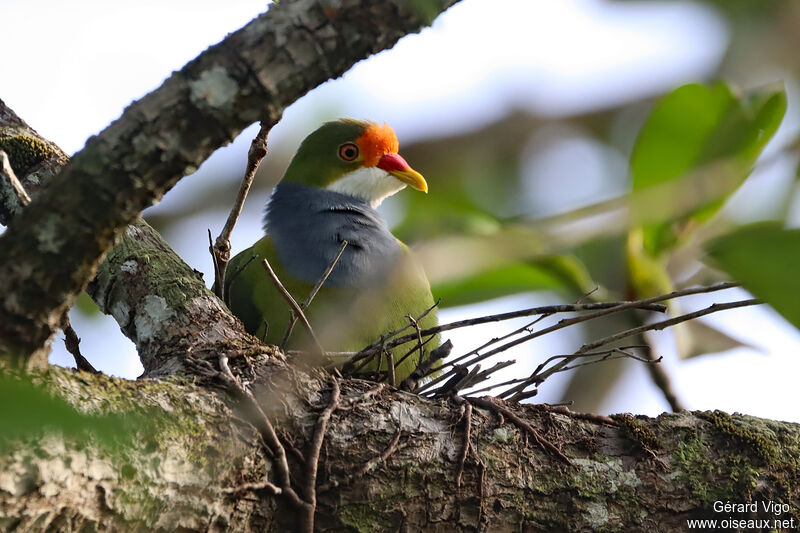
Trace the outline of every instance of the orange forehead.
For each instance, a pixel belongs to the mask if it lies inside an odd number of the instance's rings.
[[[370,124],[361,136],[356,141],[360,148],[365,166],[376,166],[383,155],[387,153],[397,153],[399,149],[399,143],[395,133],[387,124],[380,125],[376,124]]]

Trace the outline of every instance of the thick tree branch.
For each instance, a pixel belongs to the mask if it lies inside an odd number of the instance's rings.
[[[45,357],[45,347],[63,315],[95,273],[101,259],[141,210],[159,200],[181,177],[195,170],[216,148],[231,141],[244,128],[258,120],[269,127],[277,121],[285,107],[322,82],[342,74],[358,60],[393,45],[403,35],[420,29],[426,22],[415,3],[398,0],[303,0],[273,5],[270,10],[208,50],[170,77],[161,87],[130,106],[121,117],[100,134],[88,140],[86,146],[8,227],[0,247],[0,291],[6,296],[0,303],[0,349],[13,354]],[[430,2],[438,13],[456,0]]]
[[[136,344],[147,376],[151,376],[186,373],[186,359],[207,356],[213,359],[220,350],[235,355],[246,349],[269,351],[244,332],[242,325],[225,310],[206,288],[199,273],[185,264],[153,229],[143,221],[139,220],[128,227],[98,269],[98,274],[86,289],[102,311],[113,316],[118,322],[124,334]],[[39,150],[16,155],[15,162],[24,173],[16,177],[33,188],[34,194],[70,160],[60,148],[31,129],[10,109],[0,101],[0,132],[8,139],[26,139],[24,146],[38,146]],[[0,213],[5,213],[7,224],[18,212],[14,197],[1,197]],[[68,344],[74,344],[72,337],[66,330]]]
[[[758,502],[758,511],[747,518],[798,520],[799,425],[717,412],[666,414],[654,419],[621,415],[608,419],[573,416],[569,411],[506,403],[503,418],[493,409],[472,408],[468,441],[460,424],[461,406],[450,400],[433,401],[358,380],[343,380],[339,409],[325,411],[327,425],[317,478],[316,526],[319,531],[546,531],[686,531],[689,518],[728,518],[731,513],[713,513],[713,502]],[[14,443],[0,458],[0,525],[32,532],[59,529],[90,530],[295,531],[297,511],[283,495],[274,495],[278,473],[270,470],[268,452],[258,444],[258,434],[238,417],[229,404],[208,389],[176,381],[143,380],[137,383],[67,370],[52,370],[46,380],[54,393],[87,410],[107,412],[146,411],[158,431],[133,426],[114,448],[79,445],[55,435]],[[299,373],[292,380],[277,367],[267,371],[275,386],[257,378],[252,387],[279,431],[293,435],[299,445],[319,449],[319,405],[330,405],[330,378]],[[528,425],[569,459],[571,466],[551,450],[543,450],[520,425]],[[761,502],[790,505],[790,511],[777,518],[763,510]],[[300,478],[305,464],[290,454],[289,467]],[[258,358],[251,360],[258,373],[264,370]]]

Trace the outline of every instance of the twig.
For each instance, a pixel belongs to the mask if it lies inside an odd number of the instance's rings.
[[[573,465],[573,462],[560,450],[554,445],[546,439],[533,427],[509,409],[498,404],[490,398],[468,398],[467,401],[481,407],[501,413],[503,416],[513,422],[517,427],[531,435],[540,447],[554,454],[567,464]]]
[[[722,282],[713,285],[683,289],[659,296],[635,301],[615,302],[604,302],[584,304],[564,304],[530,308],[511,312],[458,321],[422,330],[421,334],[425,336],[432,335],[446,331],[463,327],[539,314],[550,314],[594,310],[598,312],[571,319],[562,320],[565,324],[553,329],[559,329],[580,322],[630,309],[638,308],[660,312],[666,311],[666,307],[662,305],[653,305],[659,302],[689,295],[713,292],[738,287],[739,283],[727,282]],[[405,343],[415,338],[415,334],[396,338],[385,342],[383,347],[388,348]],[[376,342],[362,350],[359,354],[367,354],[378,347],[381,343]]]
[[[378,456],[368,461],[356,470],[353,477],[357,478],[362,476],[365,474],[376,465],[385,461],[396,449],[402,434],[402,429],[399,428],[393,439],[382,453]]]
[[[393,354],[390,350],[386,352],[387,360],[387,376],[389,384],[393,387],[397,386],[396,385],[396,379],[395,364]]]
[[[285,449],[289,451],[300,464],[306,464],[306,459],[303,453],[298,449],[293,440],[286,432],[282,432],[278,435]]]
[[[366,462],[354,472],[346,477],[342,483],[334,482],[327,482],[321,485],[317,489],[318,493],[326,492],[336,486],[343,485],[348,485],[365,474],[376,465],[386,461],[396,450],[403,430],[399,428],[393,439],[382,453]]]
[[[490,385],[474,391],[470,391],[469,394],[477,394],[508,385],[512,385],[526,381],[527,378],[514,378],[501,383]]]
[[[457,374],[449,381],[439,389],[434,391],[433,395],[441,397],[450,394],[455,394],[460,390],[467,387],[472,379],[475,377],[480,370],[481,366],[479,364],[470,369],[465,366],[459,368],[463,370],[462,374]]]
[[[464,402],[463,407],[464,411],[461,417],[465,420],[464,427],[464,433],[462,439],[462,446],[458,462],[458,466],[456,474],[456,484],[457,488],[461,487],[462,478],[465,461],[469,451],[471,443],[471,427],[472,405],[468,402]]]
[[[509,342],[476,357],[462,364],[467,365],[474,364],[518,345],[560,329],[625,310],[631,309],[682,296],[718,291],[738,286],[738,284],[728,282],[724,282],[709,286],[690,288],[642,300],[620,303],[614,307],[603,309],[573,318],[563,319],[555,324]],[[463,359],[463,355],[450,361],[441,366],[451,365]],[[445,373],[442,377],[448,377],[453,371]],[[422,333],[426,334],[427,330]]]
[[[266,121],[262,121],[258,132],[251,144],[248,154],[247,167],[233,206],[226,222],[211,251],[215,268],[216,294],[222,301],[226,301],[227,296],[224,283],[227,266],[230,259],[230,237],[237,221],[241,214],[245,200],[250,189],[257,170],[267,151],[267,137],[270,130]]]
[[[62,330],[65,335],[65,346],[67,351],[71,353],[75,361],[78,370],[85,371],[95,374],[99,373],[87,359],[81,354],[79,346],[81,340],[71,326],[68,315],[65,312],[62,322]]]
[[[277,276],[266,258],[262,259],[262,265],[267,272],[270,278],[289,305],[293,314],[297,316],[309,334],[317,349],[320,355],[324,355],[325,352],[320,343],[304,313],[296,301],[283,285]]]
[[[581,413],[572,411],[564,404],[535,404],[528,404],[539,411],[556,413],[580,420],[584,420],[614,427],[619,426],[611,417],[589,413]],[[567,402],[565,403],[571,405],[573,402]]]
[[[478,519],[477,521],[480,525],[484,512],[485,484],[486,467],[475,446],[470,439],[469,444],[470,451],[473,458],[476,462],[479,468],[478,481],[478,496],[479,500],[478,513]]]
[[[531,328],[543,320],[550,317],[556,313],[543,313],[532,321],[521,327],[505,335],[491,339],[482,345],[448,362],[444,363],[439,367],[431,370],[434,372],[453,364],[461,361],[472,355],[478,354],[482,350],[492,345],[525,332],[532,333]],[[652,304],[643,308],[660,312],[665,312],[667,307],[660,304]],[[579,297],[572,305],[577,305],[581,304],[583,300],[599,289],[597,287]],[[609,302],[604,302],[604,304],[609,304]]]
[[[540,382],[585,353],[618,340],[653,330],[661,330],[674,325],[680,323],[713,313],[725,310],[760,304],[763,303],[757,299],[749,299],[745,300],[725,303],[716,303],[706,308],[666,320],[640,326],[633,328],[605,337],[593,342],[585,344],[569,358],[565,359],[541,373],[538,377],[539,382]]]
[[[320,454],[328,423],[333,412],[337,409],[340,395],[340,389],[339,384],[336,378],[331,378],[332,387],[331,398],[329,404],[318,417],[315,424],[314,433],[308,448],[305,469],[304,489],[305,499],[309,506],[304,510],[308,515],[313,530],[314,515],[316,510],[317,501],[316,492],[316,485]]]
[[[215,251],[211,229],[207,227],[208,243],[208,250],[212,258],[212,263],[214,270],[215,281],[214,286],[214,294],[227,305],[228,304],[226,291],[224,285],[224,277],[225,277],[221,263],[221,256]]]
[[[666,312],[666,306],[656,305],[652,302],[641,300],[630,302],[601,302],[585,304],[565,304],[545,306],[524,309],[510,312],[467,319],[424,329],[421,332],[422,336],[427,336],[455,329],[488,323],[509,320],[526,316],[595,310],[607,310],[607,314],[614,313],[624,309],[637,308],[659,312]],[[390,348],[414,340],[416,333],[394,338],[390,338],[410,327],[406,326],[395,332],[391,332],[360,351],[354,357],[357,361],[362,356],[370,355],[381,348]],[[672,295],[665,295],[655,301],[660,301],[688,294],[697,294],[694,292],[687,292],[686,294]],[[721,287],[713,290],[720,290],[727,287]],[[738,286],[736,283],[729,286]]]
[[[686,410],[686,408],[673,387],[672,380],[666,369],[661,365],[655,364],[651,364],[647,366],[653,382],[661,391],[670,407],[673,412],[678,412]],[[647,352],[652,362],[660,362],[662,358],[660,356],[657,361],[653,359],[654,355],[650,352]]]
[[[270,420],[250,391],[244,388],[233,374],[228,364],[227,356],[223,354],[219,356],[220,375],[230,388],[248,407],[247,413],[249,417],[248,422],[256,428],[273,457],[273,461],[279,480],[278,486],[281,490],[281,494],[288,498],[289,502],[299,509],[305,509],[309,504],[301,499],[291,486],[291,476],[285,450]]]
[[[339,402],[337,409],[342,410],[352,409],[356,404],[366,400],[382,391],[386,387],[386,383],[379,383],[373,387],[358,396],[345,399],[343,402]]]
[[[244,492],[264,490],[268,490],[271,494],[276,496],[282,494],[282,489],[269,481],[263,480],[264,481],[244,483],[235,487],[225,488],[221,491],[227,494],[239,494]]]
[[[301,304],[301,308],[305,311],[309,306],[322,286],[327,280],[341,257],[348,244],[348,240],[343,240],[340,248],[338,252],[316,284],[305,301]],[[298,318],[296,314],[292,314],[289,324],[279,345],[282,351],[284,350]]]
[[[376,341],[367,347],[352,355],[342,366],[342,372],[346,374],[356,372],[353,369],[353,365],[361,360],[382,352],[386,347],[386,343],[388,340],[411,327],[411,323],[402,327],[384,334]],[[418,316],[415,320],[420,321],[439,305],[440,299]],[[413,340],[414,336],[410,336],[405,342],[399,343],[393,343],[391,347]]]
[[[417,339],[419,352],[419,356],[418,363],[422,362],[424,358],[423,342],[422,337],[421,330],[417,320],[416,320],[410,315],[406,315],[406,317],[410,322],[414,329],[417,335]]]
[[[25,190],[12,168],[8,157],[5,151],[0,150],[0,176],[6,180],[14,191],[16,198],[20,206],[24,207],[30,204],[31,198]]]
[[[424,357],[424,351],[421,350],[426,345],[436,337],[432,335],[422,342],[415,345],[404,354],[400,359],[395,362],[395,369],[400,365],[417,350],[420,349],[421,352],[421,357],[419,361],[422,361]],[[434,361],[439,359],[440,358],[435,358]]]
[[[418,367],[401,383],[399,388],[402,390],[413,390],[417,389],[420,380],[431,373],[430,369],[436,361],[446,358],[452,350],[453,346],[451,341],[447,340],[438,347],[430,351],[427,358],[423,361],[419,363]]]

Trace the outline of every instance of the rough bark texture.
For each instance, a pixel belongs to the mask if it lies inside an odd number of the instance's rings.
[[[41,136],[19,117],[0,99],[0,150],[5,151],[9,158],[11,165],[25,190],[31,196],[35,196],[41,186],[46,183],[63,168],[69,160],[68,156],[55,144]],[[22,208],[15,193],[6,181],[0,179],[0,224],[8,225],[10,221]]]
[[[472,440],[486,472],[468,455],[461,487],[455,485],[464,427],[459,405],[445,400],[431,401],[387,388],[369,397],[361,396],[375,384],[351,379],[341,383],[343,408],[334,412],[325,438],[318,482],[316,525],[318,531],[686,531],[686,519],[697,517],[726,518],[733,513],[714,513],[713,501],[788,503],[793,509],[779,518],[798,520],[800,426],[719,412],[684,413],[653,418],[619,416],[616,427],[527,406],[507,405],[560,447],[574,465],[569,465],[539,447],[514,425],[483,409],[472,410]],[[0,458],[0,524],[4,530],[40,531],[115,530],[290,531],[297,513],[281,497],[257,490],[234,490],[246,484],[261,481],[271,468],[256,435],[213,390],[181,381],[127,381],[57,369],[46,377],[50,389],[86,411],[106,412],[153,409],[161,415],[150,417],[156,432],[131,432],[118,447],[76,446],[56,436],[28,440]],[[246,370],[269,413],[300,450],[304,450],[320,410],[330,402],[330,380],[302,373],[284,374],[288,370],[279,363],[262,367],[263,357],[251,360],[258,378]],[[397,448],[383,461],[376,460],[400,432]],[[289,453],[295,479],[302,479],[297,456]],[[370,460],[375,464],[361,477],[352,474]],[[759,512],[749,516],[773,519],[759,505]]]
[[[182,374],[185,355],[191,353],[196,356],[215,352],[218,347],[247,346],[250,352],[257,341],[245,332],[240,323],[225,310],[205,285],[200,273],[190,268],[146,222],[138,219],[121,234],[116,245],[99,266],[96,277],[86,289],[103,312],[112,315],[118,322],[124,334],[136,344],[147,376]],[[29,194],[34,198],[42,187],[68,163],[69,159],[57,145],[39,135],[0,100],[0,149],[9,149],[16,174]],[[22,209],[16,194],[0,179],[0,221],[7,225]],[[14,146],[25,148],[14,152]],[[264,351],[269,351],[268,347],[259,347]]]
[[[185,171],[251,121],[276,119],[288,101],[421,24],[418,14],[397,1],[302,1],[279,5],[184,68],[95,139],[53,183],[34,193],[68,161],[61,151],[34,132],[0,102],[0,149],[13,152],[12,163],[35,202],[23,210],[0,190],[0,221],[12,224],[0,243],[0,349],[25,356],[41,349],[73,295],[88,282],[101,255],[117,240],[88,289],[102,309],[114,316],[139,349],[147,375],[163,377],[135,382],[55,368],[34,378],[80,410],[91,413],[139,413],[113,445],[79,441],[53,433],[10,442],[0,437],[0,529],[26,531],[288,531],[294,527],[299,512],[285,498],[253,487],[266,479],[276,484],[275,466],[248,410],[234,404],[225,380],[220,380],[218,356],[226,356],[243,386],[255,392],[259,404],[284,436],[296,492],[317,496],[316,526],[319,531],[685,531],[687,517],[720,516],[710,510],[714,501],[788,503],[797,522],[800,451],[800,426],[720,413],[685,413],[652,419],[620,416],[615,423],[527,406],[505,405],[551,441],[568,457],[571,464],[543,449],[494,412],[471,408],[471,438],[460,486],[455,482],[465,449],[463,405],[452,400],[429,400],[359,380],[340,381],[342,397],[327,426],[315,487],[303,486],[308,447],[321,410],[331,403],[331,377],[289,367],[280,356],[248,336],[204,286],[199,277],[142,221],[133,221],[140,210],[163,194]]]
[[[122,117],[92,139],[11,224],[0,240],[0,291],[7,296],[0,302],[0,349],[19,356],[32,353],[43,360],[45,346],[78,293],[93,278],[99,263],[125,227],[146,207],[153,204],[182,177],[196,169],[215,149],[231,141],[240,131],[257,120],[268,126],[278,121],[283,109],[310,89],[342,73],[359,60],[393,45],[403,35],[420,29],[427,21],[416,3],[399,0],[302,0],[279,3],[177,71],[158,89],[128,107]],[[438,13],[455,0],[428,2]]]
[[[196,357],[213,357],[220,352],[253,351],[272,352],[271,348],[261,345],[258,340],[246,333],[241,324],[207,288],[200,272],[191,269],[146,222],[140,220],[128,226],[123,235],[98,269],[98,275],[86,289],[103,312],[114,317],[125,335],[136,344],[147,377],[186,374],[185,358],[188,353]]]

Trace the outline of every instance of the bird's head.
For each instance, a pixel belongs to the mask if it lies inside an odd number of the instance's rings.
[[[428,192],[427,183],[421,174],[412,169],[398,153],[398,141],[395,133],[388,125],[348,119],[342,119],[325,123],[303,141],[285,173],[283,181],[325,188],[360,198],[376,207],[387,197],[399,191],[408,185],[417,190]]]

